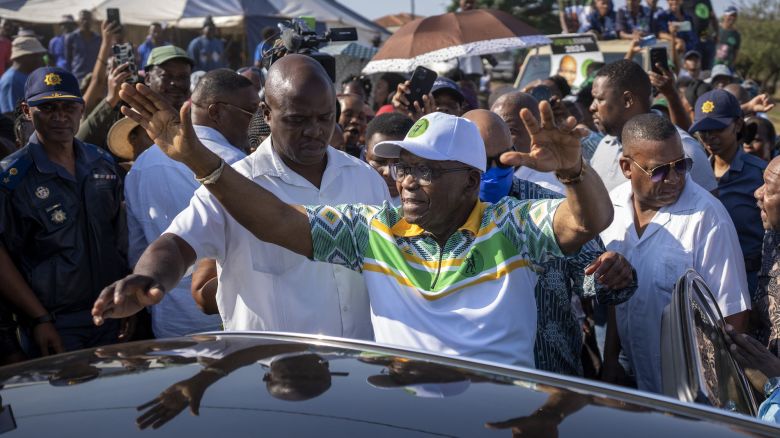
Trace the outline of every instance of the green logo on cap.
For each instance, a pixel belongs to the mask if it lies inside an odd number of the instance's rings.
[[[702,3],[700,3],[695,6],[695,15],[699,18],[703,20],[709,18],[710,14],[710,10],[708,6]]]
[[[420,119],[414,124],[407,134],[407,138],[414,138],[420,136],[425,133],[429,126],[429,123],[427,119]]]

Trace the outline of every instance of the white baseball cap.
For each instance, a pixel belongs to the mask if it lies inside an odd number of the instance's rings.
[[[387,141],[378,143],[374,146],[373,153],[379,157],[388,158],[399,158],[402,149],[422,158],[437,161],[456,161],[475,168],[483,172],[486,170],[486,155],[484,143],[476,125],[467,119],[439,112],[434,112],[423,117],[414,124],[405,137],[403,141]]]

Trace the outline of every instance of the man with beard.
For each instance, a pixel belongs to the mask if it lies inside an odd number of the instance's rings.
[[[747,329],[750,301],[741,251],[734,226],[728,213],[721,203],[687,175],[693,163],[685,154],[675,126],[664,117],[653,114],[641,114],[626,122],[622,133],[624,152],[619,162],[622,173],[628,180],[610,193],[615,212],[614,221],[601,235],[607,250],[623,254],[637,271],[639,288],[630,300],[614,308],[620,345],[627,358],[639,389],[658,393],[662,392],[661,371],[661,324],[663,309],[670,303],[676,282],[690,267],[700,273],[711,290],[725,320],[741,333]],[[617,367],[617,346],[612,345],[613,354],[605,356],[605,368]]]

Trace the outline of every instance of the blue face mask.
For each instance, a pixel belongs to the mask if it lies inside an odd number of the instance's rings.
[[[495,166],[482,173],[480,189],[480,200],[493,203],[497,202],[502,198],[508,195],[510,189],[513,181],[514,168],[510,166],[504,168]]]

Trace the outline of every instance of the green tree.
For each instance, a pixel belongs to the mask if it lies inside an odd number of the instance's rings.
[[[560,22],[558,16],[558,4],[556,0],[477,0],[474,5],[479,8],[489,8],[501,10],[511,14],[520,20],[536,28],[543,34],[553,34],[561,32]],[[452,0],[451,5],[447,8],[451,13],[459,8],[459,0]]]
[[[735,67],[737,71],[742,77],[751,78],[760,82],[770,92],[774,93],[777,83],[780,78],[780,3],[776,0],[757,0],[749,1],[741,0],[738,19],[736,26],[741,35],[741,45]]]

